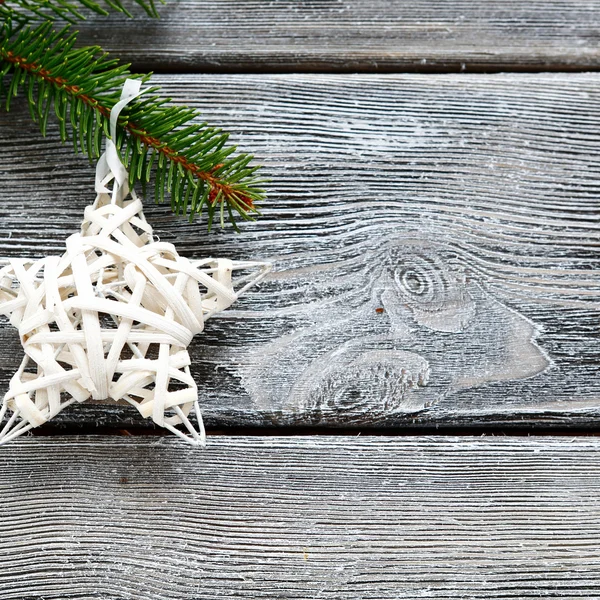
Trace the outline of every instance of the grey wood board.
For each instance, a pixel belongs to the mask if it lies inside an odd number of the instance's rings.
[[[599,67],[600,3],[596,0],[539,0],[455,1],[432,0],[412,2],[387,2],[383,0],[281,0],[266,3],[253,0],[177,0],[160,7],[161,20],[140,17],[140,8],[131,8],[137,19],[132,22],[115,13],[107,18],[93,16],[76,27],[81,30],[80,43],[98,44],[142,70],[196,72],[286,71],[355,72],[415,71],[508,70],[586,69]]]
[[[155,77],[175,99],[200,108],[208,121],[232,131],[232,139],[254,152],[273,181],[262,219],[244,226],[242,235],[219,230],[206,237],[203,224],[191,224],[172,215],[168,207],[147,203],[147,216],[162,239],[175,242],[182,253],[273,260],[275,271],[264,284],[207,324],[207,330],[192,343],[193,372],[200,387],[200,401],[209,426],[436,427],[467,425],[595,426],[600,415],[599,340],[600,279],[598,273],[600,165],[600,74],[479,75],[183,75]],[[77,229],[84,206],[93,200],[93,167],[58,142],[55,127],[43,141],[24,107],[0,116],[0,256],[36,256],[61,252],[65,237]],[[146,423],[132,411],[76,407],[63,415],[63,422],[108,425]],[[22,355],[15,331],[5,323],[0,330],[0,385],[4,390]]]
[[[0,449],[0,488],[4,505],[0,525],[0,590],[2,600],[174,600],[196,600],[222,598],[392,600],[423,598],[444,599],[600,598],[600,441],[592,438],[356,438],[210,438],[206,450],[191,449],[175,439],[90,437],[76,438],[28,438]]]

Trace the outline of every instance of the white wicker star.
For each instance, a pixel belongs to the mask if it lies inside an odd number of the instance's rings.
[[[107,139],[107,150],[98,163],[96,183],[97,196],[94,205],[86,207],[81,232],[67,238],[65,253],[60,257],[52,256],[39,260],[12,260],[0,272],[0,312],[10,316],[11,323],[18,328],[25,354],[22,364],[11,380],[0,413],[0,423],[10,410],[12,414],[0,432],[0,445],[48,421],[69,405],[89,399],[125,400],[137,408],[140,413],[194,445],[204,445],[205,437],[198,401],[197,387],[190,373],[190,359],[187,348],[194,335],[202,332],[206,319],[230,306],[240,294],[259,281],[271,269],[268,263],[207,259],[192,261],[180,256],[173,245],[154,240],[151,227],[144,218],[141,201],[127,187],[127,174],[111,141]],[[124,89],[121,102],[113,108],[111,119],[114,139],[118,113],[127,102],[139,95],[139,83],[128,81]],[[188,416],[194,410],[199,428],[195,429]],[[234,278],[235,271],[251,272]],[[187,433],[178,429],[176,425],[183,425]],[[105,187],[112,181],[112,191]]]

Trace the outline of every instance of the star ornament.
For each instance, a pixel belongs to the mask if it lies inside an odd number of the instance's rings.
[[[72,403],[103,399],[124,400],[137,408],[139,412],[193,445],[205,445],[205,435],[198,399],[198,389],[190,373],[190,358],[187,348],[194,335],[201,333],[207,319],[230,306],[242,293],[262,279],[270,269],[270,264],[261,262],[235,262],[224,258],[192,260],[180,256],[173,244],[156,241],[142,211],[142,203],[127,186],[127,175],[112,142],[107,139],[107,150],[98,163],[96,182],[97,197],[93,205],[86,207],[81,232],[66,239],[66,252],[61,256],[51,256],[38,260],[10,260],[8,265],[0,270],[0,310],[18,330],[25,355],[20,367],[11,379],[0,413],[0,423],[10,415],[0,430],[0,445],[48,421]],[[124,100],[129,101],[134,97],[126,88]],[[195,413],[198,426],[194,427],[189,413]],[[113,182],[112,192],[105,186]]]

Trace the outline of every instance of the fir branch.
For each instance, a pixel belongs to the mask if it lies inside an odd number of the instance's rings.
[[[39,17],[45,20],[59,18],[72,22],[76,20],[85,20],[85,16],[82,10],[88,10],[94,13],[105,16],[109,14],[107,7],[131,17],[131,13],[125,6],[121,0],[103,0],[103,4],[94,0],[0,0],[0,4],[15,14],[20,14],[22,19],[29,20],[34,16]],[[150,17],[158,18],[155,0],[134,0]],[[166,0],[157,0],[163,4]]]
[[[236,148],[227,144],[228,134],[198,122],[198,111],[185,107],[170,105],[170,100],[153,95],[159,88],[152,87],[147,94],[138,99],[120,116],[116,144],[129,171],[131,184],[141,180],[144,187],[154,173],[156,201],[163,202],[167,191],[171,194],[171,205],[174,212],[192,218],[206,211],[209,229],[216,216],[223,227],[226,217],[236,226],[234,214],[251,221],[253,213],[259,214],[255,204],[264,198],[264,191],[259,187],[264,182],[255,176],[258,167],[250,166],[251,155],[235,154]],[[21,90],[26,94],[32,118],[39,122],[41,130],[45,136],[49,114],[53,108],[58,118],[62,141],[71,139],[76,149],[92,158],[99,156],[102,134],[108,135],[111,108],[119,101],[121,88],[127,78],[141,78],[146,82],[150,76],[131,75],[127,65],[120,65],[97,47],[75,48],[76,35],[66,27],[57,33],[49,22],[33,28],[23,27],[15,32],[7,22],[0,44],[0,96],[6,96],[6,107],[9,111],[11,99]]]

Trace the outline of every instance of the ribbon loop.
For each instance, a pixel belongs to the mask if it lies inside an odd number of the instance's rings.
[[[122,110],[132,101],[146,91],[141,89],[141,80],[127,79],[124,85],[119,102],[112,108],[110,118],[110,139],[106,139],[106,150],[99,159],[96,170],[96,182],[95,189],[98,194],[110,194],[111,190],[107,189],[107,184],[114,180],[112,192],[112,203],[121,203],[128,193],[128,173],[119,156],[116,144],[118,119]]]

